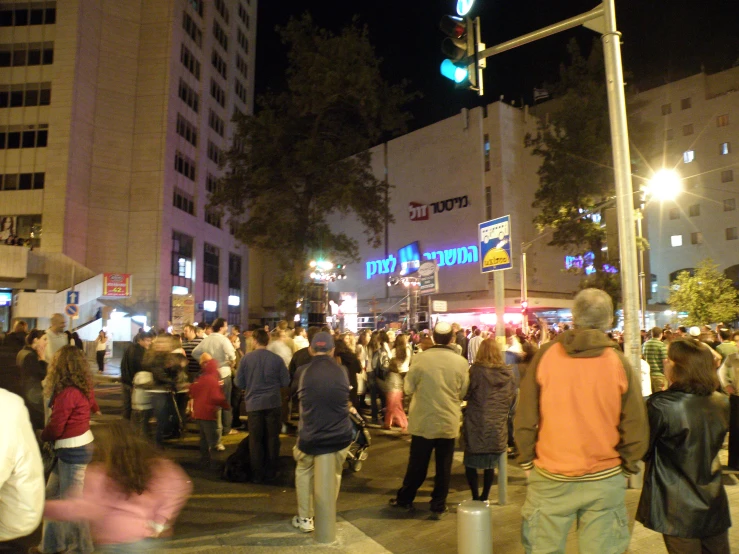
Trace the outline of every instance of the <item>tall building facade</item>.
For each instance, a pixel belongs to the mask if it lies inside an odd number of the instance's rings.
[[[113,303],[131,315],[146,316],[149,324],[163,326],[171,319],[172,292],[193,294],[197,320],[225,316],[237,323],[245,317],[248,250],[233,239],[226,219],[207,208],[208,194],[216,185],[223,156],[231,143],[234,113],[252,113],[257,0],[56,0],[0,3],[0,211],[5,233],[31,240],[35,248],[11,266],[0,261],[0,289],[13,292],[12,315],[29,319],[48,317],[38,303],[24,302],[18,291],[61,291],[71,285],[104,273],[131,275],[130,295]],[[85,301],[96,308],[96,290]]]
[[[682,190],[673,201],[649,200],[646,209],[650,248],[652,302],[664,303],[669,295],[669,287],[680,271],[694,269],[702,260],[710,258],[739,286],[739,153],[739,66],[710,75],[702,73],[642,92],[632,97],[631,102],[642,119],[651,123],[655,131],[655,141],[662,146],[661,155],[650,162],[653,169],[665,168],[674,169],[682,179]]]

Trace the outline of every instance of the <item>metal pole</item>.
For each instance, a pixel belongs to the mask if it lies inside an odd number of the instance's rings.
[[[507,505],[507,487],[508,483],[507,466],[508,460],[507,453],[503,452],[500,456],[498,462],[498,487],[499,505]]]
[[[492,520],[489,506],[484,502],[472,500],[465,500],[458,506],[457,515],[458,554],[493,554],[492,533]]]
[[[315,525],[316,541],[323,544],[332,543],[336,541],[336,505],[337,493],[336,460],[335,453],[314,456],[314,491],[315,513]]]
[[[528,301],[527,284],[527,261],[526,244],[522,242],[521,254],[522,252],[521,271],[521,301]],[[522,330],[524,334],[528,334],[528,313],[525,313],[522,319]]]
[[[602,37],[604,53],[615,178],[617,212],[619,224],[619,243],[621,262],[621,275],[624,318],[624,346],[625,354],[636,371],[640,366],[640,338],[638,314],[638,276],[633,205],[633,194],[627,120],[620,43],[620,35],[617,31],[614,0],[604,0],[602,5],[605,19],[605,32]]]
[[[505,348],[506,343],[504,313],[505,315],[505,296],[504,271],[494,271],[494,296],[496,319],[496,340],[501,347],[501,348]]]
[[[638,249],[639,269],[640,304],[641,316],[641,328],[645,331],[647,327],[646,320],[646,286],[645,271],[643,242],[643,230],[642,226],[643,210],[639,209],[636,215],[637,223],[637,235],[639,239]]]

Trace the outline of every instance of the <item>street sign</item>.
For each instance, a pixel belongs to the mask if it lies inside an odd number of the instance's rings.
[[[502,217],[479,224],[479,234],[481,273],[485,273],[510,269],[512,268],[511,236],[510,221],[510,214]]]
[[[67,304],[79,304],[79,295],[80,295],[79,291],[67,291]]]
[[[77,304],[67,304],[65,308],[65,314],[70,317],[70,318],[75,319],[79,316],[79,308]]]
[[[448,306],[447,301],[443,300],[433,300],[432,303],[432,310],[437,313],[442,312],[447,312]]]
[[[436,260],[426,260],[420,264],[417,274],[419,282],[419,295],[425,295],[434,294],[438,293],[438,266]]]

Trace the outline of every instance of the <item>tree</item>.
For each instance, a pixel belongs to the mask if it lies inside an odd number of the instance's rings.
[[[603,251],[606,235],[600,219],[593,216],[614,203],[615,191],[607,94],[601,42],[595,40],[587,60],[582,56],[579,45],[573,39],[568,46],[570,65],[561,67],[559,84],[548,86],[556,100],[552,101],[549,117],[538,121],[536,135],[526,135],[525,144],[533,154],[543,159],[538,171],[540,183],[532,206],[540,211],[533,220],[540,230],[549,229],[553,232],[549,244],[578,255],[590,250],[593,254],[596,273],[587,278],[587,285],[605,289],[614,296],[614,303],[620,298],[620,291],[614,290],[614,279],[602,270],[605,262]],[[631,118],[629,128],[632,141],[643,146],[637,147],[632,144],[632,164],[637,171],[643,162],[644,144],[649,128],[635,118]],[[618,267],[618,262],[611,259],[610,264]]]
[[[378,247],[390,216],[387,205],[388,185],[373,174],[369,149],[387,136],[403,132],[410,117],[402,107],[415,96],[406,92],[406,84],[390,85],[381,78],[380,63],[369,40],[367,30],[358,25],[357,20],[337,34],[316,27],[307,13],[301,19],[292,19],[278,31],[288,48],[287,87],[283,93],[267,93],[258,100],[258,112],[254,116],[235,115],[237,128],[231,148],[226,156],[226,172],[217,191],[211,197],[211,205],[227,212],[236,237],[247,245],[273,255],[278,262],[281,273],[277,283],[281,296],[279,306],[291,315],[299,298],[310,258],[314,256],[345,262],[358,261],[358,244],[355,238],[331,229],[328,216],[354,214],[362,224],[369,243]]]
[[[673,311],[688,313],[687,317],[682,321],[684,325],[701,325],[719,322],[733,321],[739,312],[739,293],[731,280],[718,270],[718,266],[710,259],[703,260],[692,274],[688,271],[680,272],[672,284],[668,303]]]

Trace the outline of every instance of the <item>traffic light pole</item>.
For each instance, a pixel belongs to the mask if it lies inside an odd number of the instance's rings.
[[[639,294],[635,221],[633,210],[633,199],[625,96],[620,44],[620,34],[617,30],[614,0],[603,0],[602,4],[590,11],[484,50],[468,59],[466,63],[473,63],[549,36],[583,25],[601,34],[603,44],[615,178],[617,211],[619,224],[619,246],[621,257],[621,274],[624,320],[624,339],[625,353],[634,368],[640,368]]]

